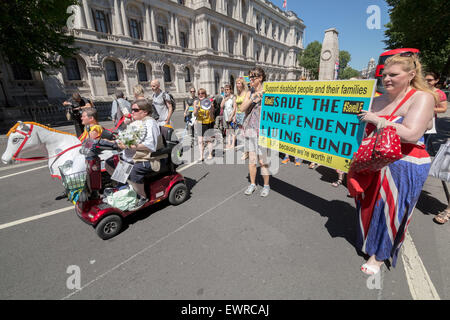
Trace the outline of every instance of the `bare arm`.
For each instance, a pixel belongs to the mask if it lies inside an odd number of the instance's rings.
[[[402,123],[395,123],[388,121],[387,124],[396,128],[398,134],[403,142],[410,143],[416,143],[423,135],[426,130],[430,128],[430,124],[434,114],[434,99],[432,95],[424,92],[418,92],[404,118]],[[363,121],[375,124],[376,125],[383,119],[371,112],[362,111],[360,118]]]
[[[166,103],[166,104],[168,108],[168,116],[166,122],[166,124],[169,124],[171,119],[171,117],[173,113],[173,107],[171,103],[169,102]]]
[[[441,101],[436,107],[435,105],[434,112],[437,113],[445,113],[447,110],[447,101]]]
[[[249,108],[252,103],[252,102],[250,98],[251,94],[249,90],[246,94],[246,95],[242,104],[241,105],[241,110],[242,112],[246,112],[248,108]]]

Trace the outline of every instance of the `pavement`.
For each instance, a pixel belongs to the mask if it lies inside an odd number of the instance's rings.
[[[251,197],[243,194],[248,184],[248,169],[246,164],[193,163],[180,166],[179,170],[185,177],[190,193],[188,201],[176,207],[162,203],[130,217],[121,233],[109,241],[100,240],[90,226],[82,223],[66,200],[54,200],[62,189],[58,181],[50,179],[45,161],[0,167],[0,299],[90,299],[217,300],[267,300],[338,299],[373,300],[450,299],[450,224],[438,225],[432,221],[433,216],[447,206],[441,182],[431,177],[427,180],[417,206],[396,268],[383,268],[379,277],[369,278],[358,270],[364,260],[355,249],[356,218],[354,200],[346,197],[346,187],[333,188],[330,183],[337,178],[336,171],[323,167],[310,171],[305,164],[298,168],[292,163],[281,166],[279,171],[271,180],[271,191],[269,197],[262,199],[257,191]],[[450,115],[448,111],[438,122],[438,141],[444,141],[450,134]],[[182,114],[176,111],[175,128],[183,128]],[[73,132],[73,126],[57,128]],[[239,149],[233,157],[237,160],[241,154]],[[0,153],[7,146],[0,143]],[[101,125],[112,127],[110,122]]]

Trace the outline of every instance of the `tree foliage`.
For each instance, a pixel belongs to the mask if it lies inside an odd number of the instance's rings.
[[[349,52],[344,50],[343,50],[339,52],[339,61],[340,67],[341,69],[345,69],[350,61],[351,60],[351,56]]]
[[[387,4],[391,7],[389,11],[390,15],[390,21],[386,26],[387,30],[385,32],[387,49],[404,48],[418,48],[421,52],[421,59],[427,69],[433,71],[446,75],[450,75],[450,39],[449,35],[450,25],[450,10],[448,1],[436,0],[386,0]]]
[[[321,43],[319,41],[315,41],[308,44],[306,48],[299,54],[298,59],[299,65],[303,67],[309,71],[313,79],[318,79],[319,72],[320,58],[321,51],[322,47]]]
[[[341,67],[339,74],[339,79],[343,79],[343,80],[352,78],[353,77],[358,77],[360,74],[360,72],[354,69],[349,66],[346,67],[342,69]]]
[[[65,34],[67,22],[72,13],[67,13],[68,7],[79,2],[76,0],[4,0],[0,2],[0,54],[5,58],[8,63],[18,65],[33,70],[46,72],[48,69],[61,67],[63,63],[55,59],[56,56],[68,57],[73,56],[77,49],[71,46],[75,37]]]

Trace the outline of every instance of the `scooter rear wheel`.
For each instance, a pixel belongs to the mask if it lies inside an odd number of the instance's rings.
[[[114,237],[121,231],[122,225],[122,219],[120,216],[116,215],[111,215],[104,218],[100,221],[96,227],[96,232],[99,237],[104,240],[107,240]]]

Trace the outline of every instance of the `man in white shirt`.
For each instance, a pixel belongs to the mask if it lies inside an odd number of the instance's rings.
[[[167,92],[163,92],[160,87],[160,84],[159,80],[151,80],[151,86],[153,93],[152,100],[153,98],[153,105],[155,109],[159,116],[158,121],[159,126],[170,125],[171,118],[173,113],[173,107],[170,100],[170,97]]]

